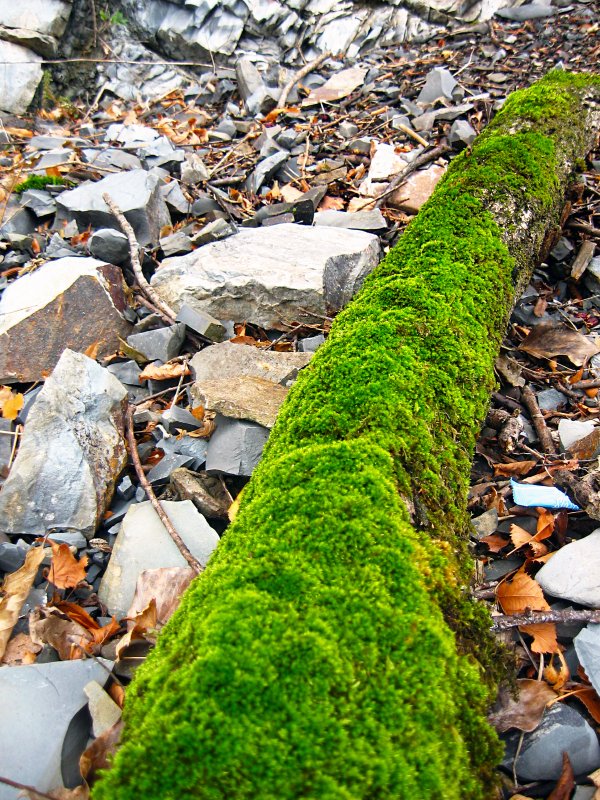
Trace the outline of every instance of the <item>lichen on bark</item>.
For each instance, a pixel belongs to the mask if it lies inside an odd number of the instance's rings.
[[[501,748],[484,715],[494,692],[494,650],[486,612],[469,598],[471,563],[467,551],[466,497],[472,449],[494,383],[493,366],[517,284],[522,283],[541,248],[545,229],[557,219],[566,180],[576,159],[584,155],[593,117],[586,98],[599,87],[598,78],[551,73],[542,82],[509,98],[499,115],[467,152],[455,159],[432,198],[347,308],[337,317],[328,340],[291,390],[237,516],[203,574],[193,584],[127,693],[125,740],[112,768],[93,791],[94,800],[129,800],[135,798],[235,800],[411,800],[488,798]],[[403,496],[420,509],[419,524],[411,520]]]

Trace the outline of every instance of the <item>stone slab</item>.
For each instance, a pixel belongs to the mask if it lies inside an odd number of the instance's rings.
[[[217,411],[225,417],[250,420],[268,428],[273,428],[279,410],[287,395],[288,389],[263,378],[245,376],[225,378],[195,382],[191,388],[192,396],[197,404],[207,409]]]
[[[270,351],[247,345],[233,343],[228,341],[206,347],[195,355],[189,363],[196,381],[200,383],[205,381],[246,376],[260,378],[288,387],[296,378],[300,369],[306,366],[312,357],[313,352],[293,353]]]
[[[600,527],[590,534],[579,540],[569,543],[558,550],[536,575],[537,582],[542,586],[543,590],[553,596],[572,601],[593,608],[600,608],[600,585],[598,578],[600,571]]]

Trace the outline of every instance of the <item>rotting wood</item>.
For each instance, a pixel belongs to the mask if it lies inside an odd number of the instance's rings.
[[[528,90],[511,95],[490,125],[450,167],[432,197],[356,297],[334,322],[329,337],[291,390],[230,528],[202,576],[193,582],[146,663],[138,671],[126,703],[124,743],[112,767],[93,791],[94,800],[156,798],[249,800],[256,797],[403,800],[482,800],[490,797],[501,749],[484,716],[500,675],[488,611],[470,599],[469,519],[466,510],[471,454],[494,384],[493,368],[514,296],[527,284],[549,227],[558,224],[567,181],[577,160],[585,155],[598,122],[600,79],[555,72]],[[412,527],[402,497],[418,499],[428,518],[427,529]]]
[[[555,455],[557,451],[553,440],[550,431],[547,426],[534,393],[530,386],[526,385],[521,388],[521,397],[529,412],[533,425],[543,449],[546,454]]]

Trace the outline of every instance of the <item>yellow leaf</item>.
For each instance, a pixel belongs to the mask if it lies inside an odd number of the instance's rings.
[[[27,552],[24,565],[15,572],[6,575],[0,591],[0,659],[4,654],[12,631],[18,620],[21,608],[34,582],[38,568],[44,559],[44,547],[32,547]]]
[[[161,365],[148,364],[144,369],[139,376],[139,382],[150,379],[155,380],[165,380],[182,377],[190,374],[190,370],[185,363],[175,363],[169,362]]]
[[[540,585],[524,571],[523,566],[512,578],[504,580],[497,588],[497,598],[505,614],[518,614],[523,613],[527,610],[549,610],[549,606],[545,599]]]
[[[530,646],[531,651],[538,653],[558,653],[560,649],[556,636],[557,636],[555,623],[540,623],[518,627],[520,631],[533,637],[533,641]]]
[[[17,416],[19,411],[23,408],[24,402],[23,394],[11,391],[9,387],[3,386],[0,389],[0,407],[2,410],[2,415],[5,419],[14,420]]]
[[[67,544],[63,543],[59,544],[51,540],[49,542],[52,549],[52,561],[47,578],[56,587],[61,589],[68,588],[73,588],[86,578],[86,568],[88,561],[88,557],[84,556],[79,560],[73,556]]]
[[[100,342],[96,341],[89,346],[84,352],[86,356],[93,360],[97,359]]]

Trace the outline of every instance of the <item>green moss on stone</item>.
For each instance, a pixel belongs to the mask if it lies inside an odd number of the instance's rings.
[[[231,800],[481,800],[489,798],[500,745],[484,719],[497,675],[487,613],[470,599],[466,503],[471,455],[494,381],[493,365],[513,297],[514,257],[489,208],[499,201],[550,212],[559,174],[551,133],[518,129],[518,114],[526,114],[525,124],[556,102],[557,91],[574,110],[585,81],[554,74],[507,104],[488,131],[452,163],[444,180],[392,251],[367,280],[359,295],[337,318],[328,339],[291,390],[250,484],[240,511],[203,574],[193,584],[127,694],[125,740],[112,769],[93,791],[93,800],[132,800],[136,798]],[[420,508],[421,528],[413,526],[404,501]]]
[[[18,194],[25,192],[26,190],[35,189],[39,190],[44,189],[48,186],[62,186],[69,185],[69,182],[65,179],[61,177],[44,175],[30,175],[26,180],[18,184],[14,188],[14,192]]]

